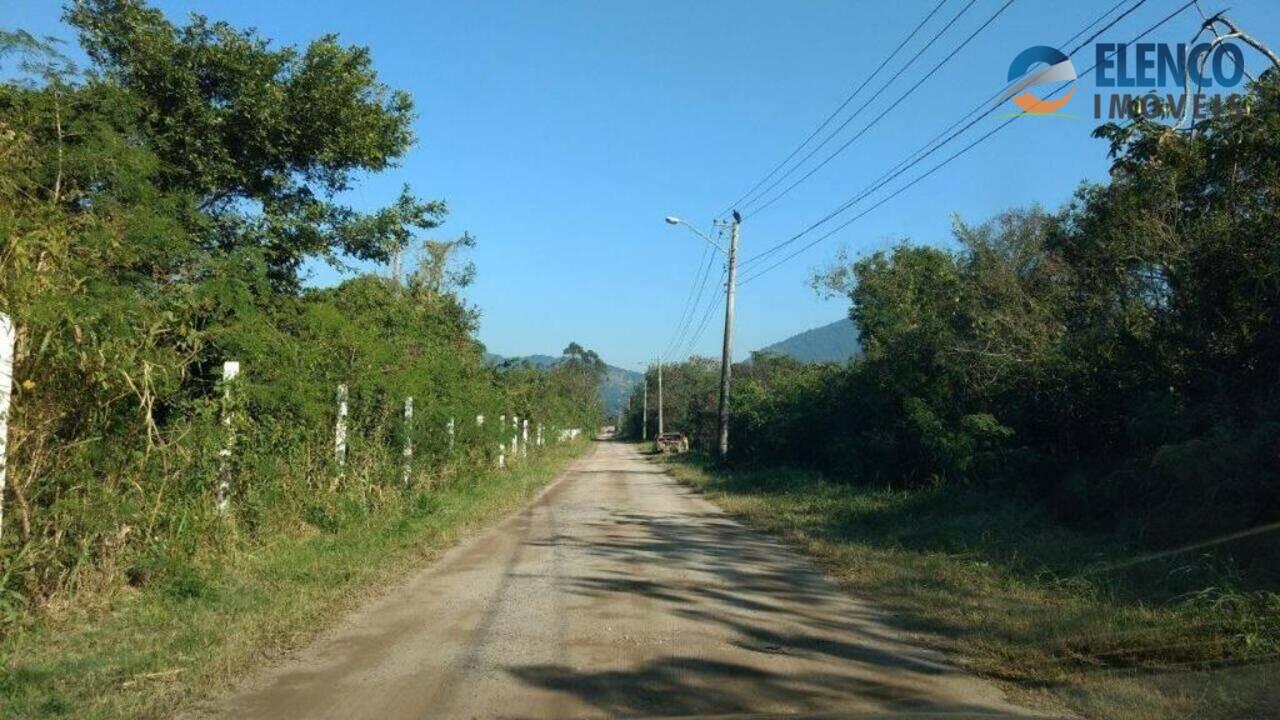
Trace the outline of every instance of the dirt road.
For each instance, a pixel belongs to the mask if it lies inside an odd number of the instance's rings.
[[[213,713],[233,718],[561,718],[788,714],[841,717],[901,709],[1034,716],[1005,704],[998,689],[955,670],[935,654],[910,644],[888,617],[842,593],[804,559],[762,535],[741,526],[621,443],[599,443],[529,508],[456,549],[379,600],[364,607],[311,646],[217,703]]]

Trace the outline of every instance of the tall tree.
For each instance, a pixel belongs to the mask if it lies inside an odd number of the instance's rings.
[[[336,260],[340,254],[384,263],[407,241],[403,228],[436,228],[446,209],[442,203],[420,201],[406,191],[397,202],[378,212],[363,214],[334,200],[357,173],[381,171],[391,166],[412,145],[412,102],[408,95],[379,83],[367,48],[342,46],[335,35],[321,37],[302,50],[291,46],[276,47],[257,33],[195,15],[181,28],[139,0],[76,0],[65,17],[79,32],[81,44],[106,77],[134,95],[133,114],[160,162],[155,181],[161,190],[191,193],[213,220],[200,226],[203,246],[223,250],[246,246],[260,250],[276,283],[295,285],[300,261],[313,254]]]

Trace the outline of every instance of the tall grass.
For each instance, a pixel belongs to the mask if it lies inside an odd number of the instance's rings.
[[[993,491],[954,486],[896,490],[832,483],[809,471],[755,469],[715,470],[699,457],[664,460],[679,479],[707,492],[714,501],[753,525],[782,537],[814,556],[853,593],[898,613],[900,623],[960,657],[976,672],[1003,683],[1025,701],[1099,718],[1271,718],[1280,704],[1280,690],[1273,681],[1280,663],[1280,600],[1275,577],[1244,571],[1232,559],[1241,548],[1225,543],[1210,554],[1204,550],[1130,563],[1153,549],[1114,533],[1092,534],[1063,526],[1047,510]],[[1276,537],[1258,536],[1242,543],[1275,544]]]
[[[0,642],[0,716],[7,718],[68,718],[165,717],[194,700],[216,691],[267,657],[304,642],[340,612],[377,591],[400,572],[431,559],[460,538],[522,504],[586,445],[583,441],[550,447],[504,473],[471,463],[454,465],[409,491],[375,491],[376,484],[354,482],[322,501],[276,498],[263,516],[276,526],[264,542],[183,557],[161,553],[135,561],[132,571],[140,582],[97,595],[91,610],[84,597],[57,616],[45,616]],[[399,462],[369,462],[351,472],[397,474]],[[309,467],[283,463],[277,469],[302,482]],[[238,529],[232,525],[219,530],[231,544]],[[279,508],[292,502],[297,511],[284,515]]]

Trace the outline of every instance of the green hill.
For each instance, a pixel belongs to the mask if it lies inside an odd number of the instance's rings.
[[[845,318],[829,324],[802,332],[761,349],[762,353],[786,355],[805,363],[820,362],[846,362],[860,353],[861,349],[857,328],[850,319]]]
[[[641,373],[606,364],[606,372],[600,383],[599,390],[606,414],[612,416],[621,410],[634,386],[642,380]],[[507,358],[491,353],[486,353],[486,359],[492,364],[498,364],[508,360],[524,360],[537,367],[547,367],[561,361],[562,357],[539,354],[520,357]]]

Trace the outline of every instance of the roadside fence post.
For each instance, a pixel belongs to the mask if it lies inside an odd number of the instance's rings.
[[[7,443],[8,421],[11,404],[13,380],[13,372],[16,350],[16,330],[12,319],[6,314],[0,312],[0,537],[3,530],[3,503],[7,474]]]
[[[344,467],[347,455],[347,426],[349,387],[344,383],[337,386],[337,413],[335,425],[335,437],[334,442],[335,460],[340,469]]]
[[[407,487],[410,483],[412,469],[413,447],[412,433],[413,407],[413,396],[406,396],[404,403],[404,443],[403,447],[402,484]]]
[[[234,388],[241,369],[239,361],[225,361],[223,365],[222,382],[222,397],[221,420],[224,430],[223,447],[219,450],[218,479],[216,490],[216,509],[221,515],[229,511],[232,467],[236,438],[234,398]]]

